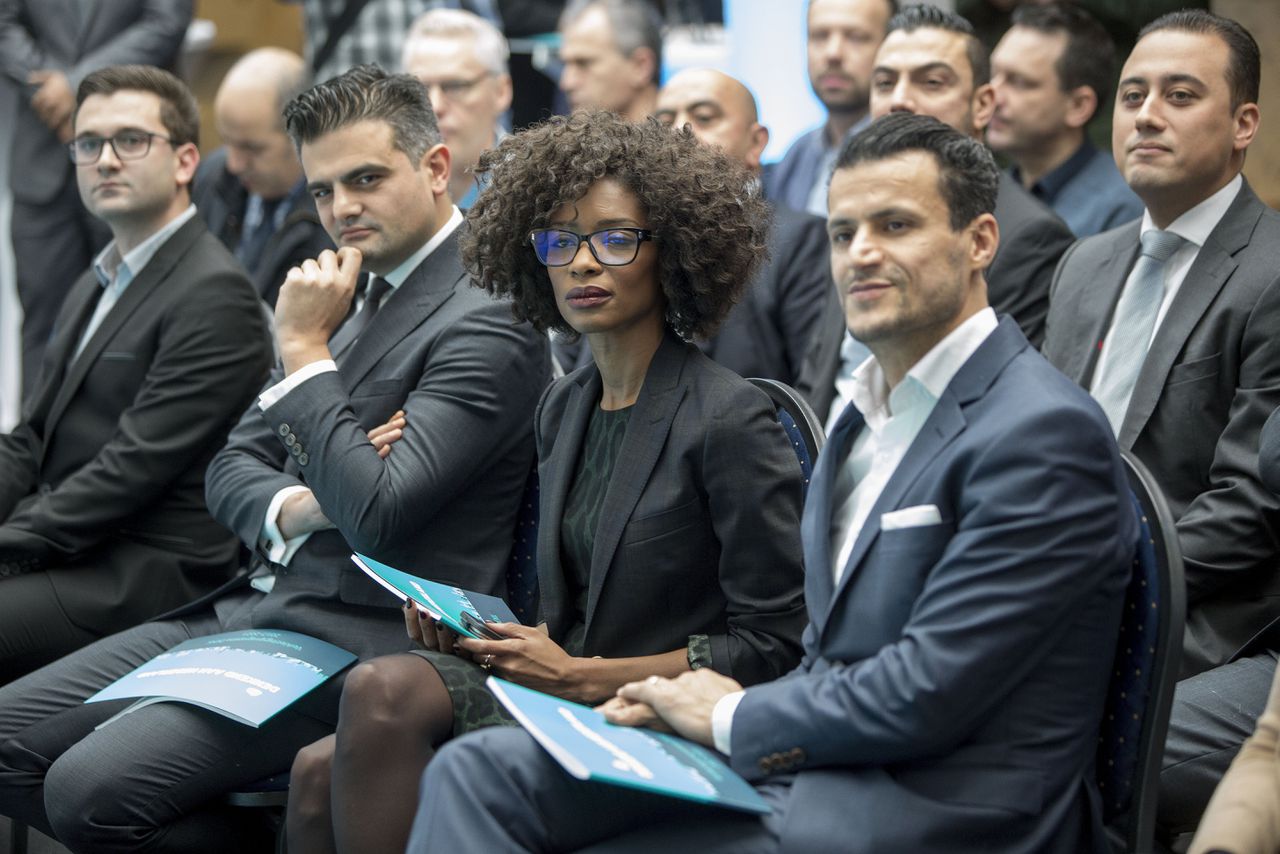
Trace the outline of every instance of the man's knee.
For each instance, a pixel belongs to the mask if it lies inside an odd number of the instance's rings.
[[[71,751],[50,766],[45,777],[45,809],[49,823],[58,840],[74,851],[113,852],[137,851],[157,828],[157,823],[140,815],[130,814],[127,805],[130,784],[118,771]]]

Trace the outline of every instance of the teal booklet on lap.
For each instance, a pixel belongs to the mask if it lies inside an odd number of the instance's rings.
[[[122,716],[154,702],[179,701],[197,705],[256,728],[356,660],[355,654],[308,635],[282,630],[244,630],[192,638],[159,655],[87,698],[86,703],[132,698],[142,698],[98,727],[105,726]]]
[[[757,814],[766,814],[771,810],[750,784],[730,769],[714,752],[679,737],[651,730],[610,724],[597,710],[552,696],[491,676],[486,684],[504,706],[543,748],[571,775],[581,780],[593,780]]]
[[[396,569],[367,556],[356,553],[350,558],[359,568],[382,586],[403,600],[410,599],[422,610],[460,635],[473,638],[498,637],[495,633],[486,634],[485,623],[494,622],[521,623],[502,599],[425,579]]]

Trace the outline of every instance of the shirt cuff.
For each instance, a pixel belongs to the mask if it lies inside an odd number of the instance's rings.
[[[281,508],[286,499],[295,494],[309,491],[307,487],[298,485],[282,488],[273,497],[267,509],[260,536],[260,545],[268,560],[281,566],[287,566],[295,553],[309,538],[310,532],[285,540],[278,527],[278,520]]]
[[[745,691],[736,691],[725,695],[714,705],[712,712],[712,728],[713,742],[715,749],[726,756],[730,755],[731,743],[732,717],[745,694]]]
[[[336,361],[330,359],[309,363],[286,377],[278,383],[263,391],[258,398],[258,407],[264,412],[274,405],[285,396],[308,379],[325,372],[337,371]]]

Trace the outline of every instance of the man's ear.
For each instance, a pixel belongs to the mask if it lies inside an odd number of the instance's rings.
[[[748,167],[754,171],[759,171],[761,167],[762,154],[768,144],[770,136],[768,129],[758,122],[753,124],[749,132],[751,144],[747,151],[745,156]]]
[[[176,182],[180,186],[190,186],[193,181],[200,159],[198,147],[193,143],[184,143],[176,148],[174,152],[177,159],[177,169],[175,175]]]
[[[974,125],[974,132],[980,139],[983,132],[992,119],[996,107],[994,87],[990,84],[983,84],[974,91],[971,102],[971,109]]]
[[[429,172],[430,176],[429,181],[431,191],[435,197],[447,192],[451,168],[451,154],[447,147],[444,143],[439,143],[426,150],[420,162],[420,168]]]
[[[657,79],[658,65],[658,59],[653,50],[647,47],[639,47],[634,49],[627,58],[631,71],[632,81],[637,89],[643,89]]]
[[[1073,129],[1083,128],[1096,113],[1098,108],[1098,97],[1091,86],[1078,86],[1068,94],[1068,105],[1064,120],[1067,126]]]
[[[975,218],[970,224],[971,238],[968,260],[973,267],[979,271],[984,270],[990,265],[996,254],[999,243],[999,227],[994,215],[990,213],[984,213]]]
[[[509,74],[504,73],[497,76],[497,83],[498,89],[497,104],[499,113],[505,112],[511,107],[513,96],[513,87],[512,80]]]
[[[1260,120],[1260,113],[1257,104],[1250,102],[1241,105],[1234,110],[1232,120],[1234,126],[1233,145],[1234,151],[1244,151],[1252,142],[1258,129]]]

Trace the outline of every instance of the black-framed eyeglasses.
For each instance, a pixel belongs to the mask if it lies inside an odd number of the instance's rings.
[[[110,137],[88,135],[76,138],[68,144],[71,161],[77,165],[92,165],[100,159],[105,144],[110,144],[117,158],[122,161],[143,159],[150,151],[152,138],[156,138],[172,144],[172,139],[161,134],[132,129],[121,131]]]
[[[562,229],[546,228],[533,230],[529,237],[539,261],[550,268],[569,265],[576,256],[582,241],[586,241],[591,253],[600,264],[608,266],[622,266],[633,262],[637,256],[641,242],[654,240],[655,236],[653,231],[636,227],[616,227],[599,230],[585,235]]]
[[[487,71],[482,74],[469,80],[465,79],[449,79],[429,82],[423,81],[428,91],[433,87],[438,88],[443,96],[450,99],[459,97],[464,95],[486,78],[493,76],[493,72]]]

